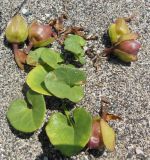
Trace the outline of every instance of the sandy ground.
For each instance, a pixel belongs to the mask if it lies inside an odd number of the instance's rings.
[[[22,0],[0,0],[0,27],[1,31],[0,40],[0,159],[3,160],[55,160],[68,159],[64,157],[50,145],[42,128],[33,134],[27,136],[16,131],[9,126],[6,117],[6,112],[11,101],[15,99],[23,96],[22,90],[26,74],[18,69],[14,61],[12,52],[4,41],[4,33],[3,31],[9,19],[20,9],[20,13],[24,14],[29,23],[35,18],[47,23],[50,18],[56,17],[62,13],[67,12],[69,19],[66,25],[72,25],[83,26],[92,33],[99,35],[99,39],[88,43],[88,46],[94,46],[95,51],[97,54],[101,53],[104,48],[104,33],[106,33],[108,25],[116,18],[122,16],[128,16],[136,12],[136,17],[130,24],[133,31],[139,32],[140,36],[139,40],[142,44],[142,48],[139,53],[139,60],[129,66],[125,65],[114,59],[108,62],[107,60],[102,58],[99,62],[100,67],[96,73],[95,70],[90,59],[86,56],[86,64],[84,67],[87,73],[87,82],[85,92],[85,97],[79,105],[83,105],[89,111],[94,115],[99,109],[101,96],[107,96],[110,100],[111,104],[110,108],[110,112],[120,115],[123,119],[123,121],[111,123],[117,134],[116,148],[115,152],[110,153],[106,151],[101,155],[99,152],[94,153],[82,152],[79,155],[71,157],[71,159],[90,160],[146,160],[150,159],[150,131],[149,127],[150,103],[150,56],[149,52],[150,48],[150,0],[76,0],[27,0],[23,2]],[[51,102],[47,115],[48,118],[52,112],[58,109],[53,106],[58,105]]]

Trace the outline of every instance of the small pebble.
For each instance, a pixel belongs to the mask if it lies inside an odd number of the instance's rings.
[[[21,10],[22,14],[27,15],[28,14],[28,10],[24,8]]]
[[[45,15],[47,18],[50,17],[50,16],[51,15],[46,13]]]
[[[81,158],[80,156],[80,160],[88,160],[88,156],[85,155]]]
[[[47,19],[44,17],[40,18],[44,21]]]
[[[107,152],[105,152],[104,151],[103,156],[107,156]]]
[[[127,3],[129,3],[133,0],[126,0]]]
[[[84,50],[85,52],[88,48],[86,45],[84,48]]]
[[[102,52],[99,50],[97,50],[97,54],[100,54]]]
[[[142,150],[140,148],[136,148],[136,154],[144,154]]]

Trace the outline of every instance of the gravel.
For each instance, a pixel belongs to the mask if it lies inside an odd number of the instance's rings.
[[[118,17],[128,16],[134,13],[137,15],[130,25],[133,31],[139,32],[140,36],[139,40],[142,44],[142,48],[139,53],[139,60],[129,66],[125,65],[114,59],[108,62],[105,58],[100,58],[100,67],[97,72],[95,70],[90,59],[86,56],[86,63],[84,67],[87,74],[87,82],[85,92],[85,98],[77,105],[82,105],[93,114],[96,114],[99,109],[101,96],[107,96],[110,100],[111,104],[109,108],[111,112],[117,114],[123,118],[123,120],[119,122],[115,122],[111,123],[117,134],[116,150],[111,153],[106,151],[102,154],[101,152],[82,152],[76,156],[71,157],[71,159],[78,160],[132,160],[146,160],[150,159],[150,131],[149,127],[150,121],[149,117],[150,113],[150,59],[150,54],[148,53],[150,49],[150,1],[148,0],[106,0],[56,0],[58,1],[50,0],[24,0],[4,1],[0,0],[0,67],[0,134],[0,160],[40,160],[57,159],[55,160],[69,159],[62,156],[49,142],[43,128],[31,135],[26,135],[18,132],[9,126],[6,117],[6,112],[11,101],[14,99],[23,97],[23,93],[22,91],[25,80],[26,73],[18,69],[13,59],[12,51],[8,46],[4,39],[4,29],[10,17],[18,11],[26,17],[29,23],[33,20],[37,19],[43,22],[48,22],[50,18],[56,17],[62,13],[67,12],[69,19],[66,24],[67,25],[83,26],[93,34],[97,34],[100,40],[88,42],[88,46],[93,46],[97,54],[101,53],[104,48],[104,41],[103,36],[106,32],[109,24]],[[53,101],[49,104],[53,107],[47,111],[47,117],[49,117],[51,113],[57,111],[57,104],[55,105]]]

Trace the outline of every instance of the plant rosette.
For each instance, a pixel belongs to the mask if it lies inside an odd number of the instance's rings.
[[[15,129],[23,132],[27,132],[28,133],[33,132],[42,126],[42,124],[44,121],[46,110],[45,101],[43,95],[37,94],[39,93],[34,92],[31,90],[30,89],[27,93],[27,103],[25,100],[19,99],[15,100],[11,103],[7,112],[7,117],[10,123]]]
[[[10,123],[15,129],[26,133],[30,133],[35,131],[42,126],[45,118],[46,110],[45,101],[43,95],[55,96],[61,99],[67,99],[76,103],[82,99],[84,95],[84,85],[86,81],[86,77],[85,72],[76,68],[72,65],[63,64],[64,61],[60,53],[52,49],[46,48],[40,46],[46,46],[54,41],[54,33],[52,33],[52,28],[48,25],[43,25],[36,22],[31,24],[29,28],[29,36],[28,36],[27,23],[21,16],[15,16],[9,23],[6,30],[6,37],[9,42],[13,43],[13,47],[15,55],[15,59],[19,67],[23,69],[24,68],[23,64],[25,63],[34,67],[29,73],[26,78],[26,83],[30,88],[28,92],[27,91],[26,101],[22,99],[15,100],[11,103],[7,112],[7,118]],[[56,149],[60,150],[63,155],[67,156],[71,156],[79,153],[84,147],[88,147],[88,149],[98,149],[105,146],[108,150],[113,151],[115,147],[115,131],[108,125],[107,121],[114,119],[120,119],[120,117],[104,112],[100,117],[93,117],[83,108],[76,108],[71,112],[64,110],[65,114],[59,113],[54,113],[50,118],[46,128],[46,132],[49,139]],[[122,19],[118,19],[109,29],[109,35],[112,41],[114,54],[118,53],[118,57],[124,61],[128,61],[132,60],[128,57],[124,53],[136,55],[140,46],[135,41],[138,35],[130,33],[127,25]],[[85,63],[84,57],[85,53],[83,48],[86,44],[86,41],[78,35],[69,34],[64,42],[64,49],[74,55],[76,61],[80,61],[81,65]],[[18,50],[18,44],[26,40],[27,36],[30,42],[29,46],[24,51]],[[55,27],[61,31],[63,26],[56,24]],[[31,51],[29,50],[33,47],[42,47]],[[27,55],[23,52],[30,53]],[[19,27],[19,31],[15,29]],[[129,50],[125,47],[128,46]],[[117,49],[120,51],[117,53]],[[18,27],[14,26],[18,25]]]
[[[67,115],[65,115],[61,113],[54,113],[50,118],[48,123],[46,127],[46,132],[49,138],[51,143],[55,146],[55,148],[61,151],[61,153],[65,155],[66,156],[71,156],[80,152],[86,145],[89,139],[91,134],[92,120],[91,115],[83,108],[76,108],[73,112],[72,117],[70,113],[67,113]]]

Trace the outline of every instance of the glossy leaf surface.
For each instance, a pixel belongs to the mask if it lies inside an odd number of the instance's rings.
[[[43,62],[47,64],[51,67],[55,69],[55,68],[59,67],[59,63],[63,62],[63,58],[62,60],[61,55],[57,52],[51,49],[45,48],[45,52],[44,50],[45,54],[41,54],[41,58]]]
[[[82,86],[81,85],[85,83],[86,77],[84,72],[80,70],[74,68],[66,67],[60,67],[55,70],[51,72],[46,76],[45,81],[45,85],[49,92],[56,96],[56,97],[63,98],[61,99],[65,98],[69,99],[71,101],[76,102],[80,101],[83,97],[84,95],[84,91]]]
[[[24,100],[20,99],[16,100],[11,103],[7,112],[7,117],[11,125],[17,130],[24,132],[32,132],[36,130],[41,127],[42,124],[44,120],[46,110],[45,101],[43,96],[30,90],[27,93],[27,99],[29,104],[27,104]]]
[[[82,148],[84,148],[88,141],[90,137],[92,125],[92,119],[90,114],[83,108],[78,108],[73,111],[73,122],[72,124],[68,124],[68,121],[66,116],[61,113],[56,113],[51,116],[47,126],[46,127],[46,132],[49,138],[51,143],[66,156],[70,156],[75,154],[79,152]]]
[[[51,95],[49,91],[46,88],[44,82],[46,76],[50,70],[49,68],[47,69],[40,65],[37,66],[29,72],[28,76],[27,74],[26,82],[30,88],[34,91],[44,95]]]
[[[27,64],[35,66],[38,64],[42,64],[45,63],[49,65],[50,67],[55,68],[59,66],[58,63],[63,62],[63,59],[62,59],[60,54],[52,49],[47,48],[43,47],[42,47],[40,48],[39,48],[33,51],[30,51],[30,52],[27,57],[27,61],[26,59]]]

